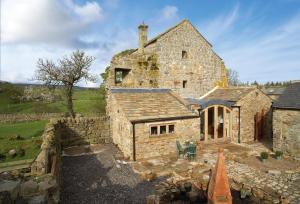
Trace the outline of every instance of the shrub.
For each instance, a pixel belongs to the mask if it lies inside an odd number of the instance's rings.
[[[4,161],[6,159],[6,155],[4,153],[0,153],[0,161]]]
[[[267,152],[261,152],[260,156],[262,160],[263,159],[268,159],[268,155],[269,156]]]
[[[278,150],[276,151],[275,152],[275,156],[277,157],[281,157],[283,154],[283,152]]]
[[[17,148],[16,152],[18,156],[23,157],[25,154],[25,149],[21,148]]]

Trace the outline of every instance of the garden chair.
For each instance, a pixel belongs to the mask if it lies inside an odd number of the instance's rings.
[[[178,154],[178,158],[180,158],[180,155],[183,155],[184,158],[186,152],[185,151],[185,150],[181,145],[179,141],[176,141],[177,150]]]
[[[189,144],[187,154],[189,160],[193,159],[194,161],[196,157],[196,145],[194,144]]]

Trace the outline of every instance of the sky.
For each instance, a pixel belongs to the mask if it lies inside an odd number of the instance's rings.
[[[69,56],[74,50],[79,49],[96,58],[91,68],[91,72],[99,76],[99,80],[95,83],[81,81],[79,86],[96,87],[101,83],[100,75],[109,64],[113,55],[123,50],[137,47],[138,42],[137,27],[143,22],[149,26],[149,40],[184,19],[188,19],[213,46],[214,51],[224,60],[226,67],[237,71],[242,82],[251,82],[255,80],[259,82],[295,80],[300,79],[300,0],[229,0],[223,1],[217,0],[130,0],[1,0],[1,73],[0,80],[18,83],[32,83],[37,61],[40,58],[57,61],[60,57]]]

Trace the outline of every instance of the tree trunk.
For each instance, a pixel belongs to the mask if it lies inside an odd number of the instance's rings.
[[[75,116],[73,109],[73,103],[72,99],[73,93],[73,87],[72,85],[68,85],[67,87],[66,85],[66,91],[67,107],[68,111],[70,115],[74,118]]]

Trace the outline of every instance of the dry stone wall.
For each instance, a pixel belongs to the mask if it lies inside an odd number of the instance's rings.
[[[50,113],[32,114],[20,114],[16,113],[18,114],[0,114],[0,123],[6,123],[10,122],[12,123],[22,121],[29,121],[44,120],[48,120],[52,118],[58,118],[62,116],[62,114],[60,113]]]
[[[273,149],[276,150],[280,150],[284,152],[293,156],[298,157],[300,158],[300,121],[299,123],[300,117],[300,110],[274,109],[273,114]]]
[[[104,116],[102,117],[76,117],[75,119],[71,118],[66,118],[60,119],[60,123],[62,124],[61,129],[61,139],[63,147],[70,146],[86,144],[103,144],[112,142],[110,135],[110,130],[109,121],[108,117]]]

